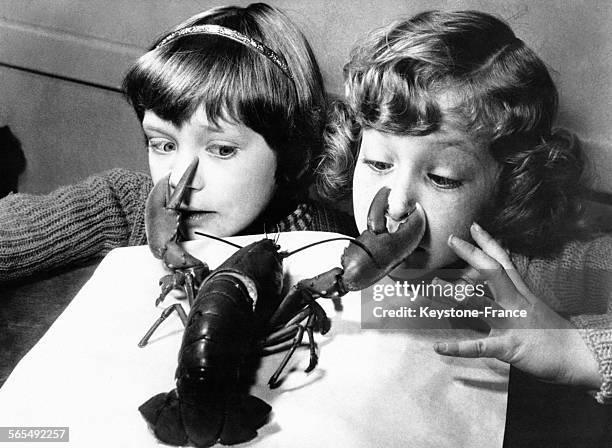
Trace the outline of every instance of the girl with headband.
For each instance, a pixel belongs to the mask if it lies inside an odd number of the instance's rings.
[[[320,69],[305,37],[283,13],[265,4],[254,4],[246,7],[218,7],[194,16],[161,38],[135,63],[124,80],[125,93],[142,124],[147,146],[151,176],[122,169],[115,169],[89,178],[81,183],[61,188],[45,196],[14,194],[0,201],[0,282],[98,257],[119,246],[146,244],[144,217],[145,200],[153,184],[170,173],[170,185],[174,187],[192,160],[198,159],[197,169],[191,180],[184,213],[186,217],[182,230],[186,239],[195,238],[195,231],[225,236],[273,231],[313,230],[354,233],[352,220],[306,199],[314,164],[321,152],[326,101]]]

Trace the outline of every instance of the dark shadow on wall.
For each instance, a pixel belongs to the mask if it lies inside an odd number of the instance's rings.
[[[26,164],[25,154],[22,150],[20,142],[10,129],[8,125],[0,128],[0,198],[5,196],[12,192],[16,193],[18,189],[18,179],[20,174],[25,170]]]

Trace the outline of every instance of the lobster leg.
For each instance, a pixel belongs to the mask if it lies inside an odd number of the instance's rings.
[[[304,370],[307,374],[314,369],[318,363],[317,345],[314,339],[314,330],[316,315],[313,311],[309,316],[305,325],[297,324],[297,332],[295,337],[290,346],[288,351],[275,372],[270,378],[268,382],[270,388],[276,388],[279,384],[278,379],[290,359],[293,355],[297,347],[301,345],[303,339],[304,331],[306,331],[309,339],[310,359],[308,367]]]
[[[153,324],[143,337],[138,344],[139,347],[143,347],[146,346],[150,338],[156,330],[161,324],[164,321],[171,315],[173,311],[176,311],[185,327],[187,326],[188,318],[187,314],[181,304],[176,303],[169,306],[163,310],[160,316]]]
[[[285,344],[284,343],[295,336],[299,323],[310,316],[311,312],[307,307],[299,313],[296,317],[286,324],[286,326],[268,335],[260,344],[262,351],[266,354],[272,354],[290,347]],[[278,346],[278,344],[282,344],[282,346]]]
[[[293,343],[290,339],[294,338],[298,331],[299,331],[300,323],[306,319],[312,314],[312,310],[307,307],[304,309],[282,328],[272,333],[260,342],[259,346],[261,355],[266,356],[290,349]]]
[[[166,297],[170,292],[176,289],[183,290],[187,297],[189,305],[191,306],[195,299],[195,294],[198,286],[201,282],[208,272],[207,268],[200,269],[196,268],[193,268],[186,271],[178,270],[173,273],[162,277],[159,282],[161,288],[161,292],[155,303],[157,307]]]
[[[313,301],[320,297],[338,298],[342,295],[339,291],[343,291],[341,284],[341,278],[343,271],[340,267],[336,267],[324,273],[309,279],[302,280],[292,287],[290,291],[280,304],[268,323],[273,328],[278,327],[295,315],[307,304],[315,302]],[[323,285],[334,286],[326,289]],[[322,334],[324,334],[329,330],[329,326]]]
[[[330,322],[323,308],[314,300],[311,295],[302,285],[298,284],[286,296],[281,303],[283,310],[300,310],[283,315],[294,315],[281,329],[272,333],[261,342],[262,354],[265,355],[288,349],[283,359],[277,369],[271,377],[268,383],[272,389],[279,385],[278,379],[298,346],[302,345],[304,331],[309,336],[310,362],[305,371],[310,372],[315,368],[318,362],[317,348],[313,333],[316,327],[323,334],[327,333],[331,326]],[[305,324],[300,323],[307,319]],[[293,337],[292,341],[287,340]]]

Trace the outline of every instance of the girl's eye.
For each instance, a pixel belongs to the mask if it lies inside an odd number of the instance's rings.
[[[377,172],[385,172],[389,170],[393,167],[393,164],[391,163],[374,160],[368,159],[363,159],[363,163],[367,165],[373,170]]]
[[[238,148],[234,146],[226,145],[212,145],[207,148],[207,151],[216,156],[222,158],[230,158],[234,156],[238,152]]]
[[[428,176],[433,183],[440,188],[447,189],[454,189],[459,187],[463,184],[461,181],[452,179],[444,177],[429,173]]]
[[[170,153],[176,151],[176,144],[168,140],[162,139],[150,139],[147,143],[147,149],[161,153]]]

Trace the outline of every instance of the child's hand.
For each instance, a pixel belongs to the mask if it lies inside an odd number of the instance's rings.
[[[501,309],[526,311],[526,317],[484,319],[492,328],[488,337],[482,339],[435,343],[434,350],[441,355],[468,357],[492,357],[506,362],[545,381],[598,389],[602,382],[597,363],[576,328],[559,315],[530,291],[518,273],[505,250],[483,229],[476,224],[471,227],[471,235],[480,248],[452,235],[448,243],[458,256],[470,264],[466,275],[473,281],[485,281],[493,294],[495,302],[485,297],[468,298],[463,304],[482,309],[486,306]]]

